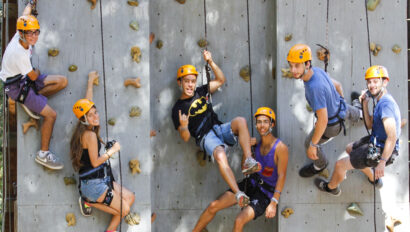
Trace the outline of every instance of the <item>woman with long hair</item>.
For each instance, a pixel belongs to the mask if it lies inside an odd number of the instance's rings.
[[[109,160],[114,154],[120,150],[119,142],[107,143],[105,153],[100,154],[100,150],[103,142],[99,135],[100,126],[98,110],[92,101],[93,93],[93,81],[99,77],[97,71],[91,71],[88,76],[88,84],[85,99],[81,99],[76,102],[73,107],[73,112],[79,120],[72,136],[70,146],[70,154],[74,170],[79,172],[79,189],[81,197],[79,201],[81,211],[84,216],[88,216],[92,213],[90,206],[111,214],[113,215],[110,223],[106,231],[108,232],[115,231],[124,216],[128,214],[135,199],[134,194],[114,181]]]

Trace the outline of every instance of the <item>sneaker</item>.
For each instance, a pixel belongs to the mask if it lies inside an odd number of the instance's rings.
[[[369,184],[370,182],[373,186],[374,184],[376,188],[379,189],[383,187],[383,183],[381,178],[377,179],[376,180],[375,182],[371,181],[368,177]]]
[[[243,166],[242,172],[244,175],[248,175],[257,172],[259,172],[262,168],[261,164],[251,157],[250,157],[246,159],[244,163],[244,168]]]
[[[319,170],[316,170],[313,163],[306,165],[299,170],[299,175],[302,177],[311,177],[322,172],[326,167],[327,165],[323,168]]]
[[[334,189],[329,189],[328,186],[328,182],[325,180],[320,178],[316,178],[314,181],[314,182],[316,186],[319,190],[323,191],[335,196],[340,196],[341,192],[341,189],[338,187]]]
[[[28,115],[32,118],[38,120],[40,119],[40,116],[37,114],[33,112],[29,109],[23,104],[20,104],[21,106]]]
[[[91,216],[92,212],[92,207],[85,201],[84,201],[82,197],[79,197],[79,203],[81,214],[86,217]]]
[[[242,208],[247,206],[250,202],[250,200],[248,196],[243,192],[242,191],[238,191],[235,195],[236,198],[239,206]]]
[[[351,94],[352,106],[353,106],[361,110],[362,108],[362,106],[359,100],[360,94],[358,92],[354,91]]]
[[[63,169],[64,165],[62,163],[58,162],[54,154],[49,151],[48,152],[46,156],[42,158],[39,155],[40,151],[39,151],[36,156],[35,161],[40,164],[50,169],[55,170],[59,170]]]

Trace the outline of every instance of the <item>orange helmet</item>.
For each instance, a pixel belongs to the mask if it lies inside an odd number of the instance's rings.
[[[276,121],[276,117],[274,112],[271,108],[267,107],[260,107],[260,109],[259,107],[254,115],[255,118],[260,115],[264,115],[270,118],[271,118],[271,119],[274,123],[275,125]]]
[[[40,28],[39,22],[38,21],[36,17],[32,15],[27,15],[29,16],[20,16],[17,21],[17,30],[24,30],[22,31],[31,30],[39,30]]]
[[[78,119],[79,119],[85,115],[94,105],[94,103],[88,99],[80,99],[74,104],[73,108],[73,112]]]
[[[365,74],[365,80],[371,79],[374,78],[387,78],[389,81],[389,77],[387,69],[383,66],[379,65],[374,65],[367,69],[366,73]]]
[[[197,76],[198,74],[197,70],[196,69],[193,65],[187,64],[188,65],[184,65],[179,68],[177,72],[177,80],[182,77],[188,75],[193,74]]]
[[[297,44],[290,48],[287,56],[287,60],[288,62],[299,63],[303,63],[307,61],[312,60],[312,55],[310,47],[304,44]]]

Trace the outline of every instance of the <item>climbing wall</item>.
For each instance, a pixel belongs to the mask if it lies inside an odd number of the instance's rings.
[[[74,116],[71,109],[76,100],[85,96],[88,72],[96,69],[100,74],[99,85],[94,87],[94,101],[100,113],[101,135],[103,139],[115,139],[121,143],[121,161],[117,154],[112,161],[115,178],[120,182],[120,160],[121,162],[123,185],[135,193],[135,202],[131,210],[141,215],[141,223],[135,227],[122,223],[122,231],[150,231],[151,201],[150,191],[151,163],[149,133],[149,115],[150,111],[149,96],[150,92],[149,69],[149,38],[148,0],[140,0],[138,7],[128,5],[127,1],[105,0],[97,1],[95,9],[90,9],[91,4],[87,1],[66,0],[68,1],[39,1],[38,6],[41,33],[33,57],[33,64],[40,69],[42,73],[59,74],[66,76],[69,82],[67,88],[49,99],[49,104],[58,114],[50,148],[64,163],[64,169],[59,172],[48,171],[33,161],[40,146],[40,132],[31,128],[24,136],[20,125],[29,119],[19,106],[18,109],[18,147],[17,218],[18,231],[104,231],[111,217],[107,214],[95,209],[91,218],[84,218],[80,213],[78,205],[78,192],[76,184],[65,185],[63,177],[77,177],[72,167],[69,155],[69,144],[72,132],[78,120]],[[141,164],[142,173],[132,175],[127,164],[132,159],[138,159]],[[142,87],[137,89],[131,86],[123,87],[124,79],[140,77]],[[138,46],[142,54],[140,63],[134,62],[129,54],[132,46]],[[67,213],[74,213],[77,222],[75,226],[68,226],[65,218]],[[137,117],[130,117],[129,112],[132,107],[139,107],[141,114]],[[46,54],[50,48],[59,48],[59,56],[51,57]],[[138,21],[140,30],[134,31],[129,26],[130,21]],[[26,1],[19,1],[19,9],[20,15],[24,8]],[[78,71],[68,72],[69,65],[77,65]],[[107,125],[107,119],[116,119],[115,126]]]
[[[279,136],[289,145],[290,153],[287,181],[281,200],[281,208],[290,207],[296,212],[287,219],[279,217],[279,231],[374,231],[373,208],[373,188],[367,181],[366,177],[359,171],[348,171],[348,179],[341,184],[342,195],[336,198],[318,191],[313,184],[313,178],[302,179],[298,175],[298,170],[308,162],[304,152],[303,141],[314,125],[314,116],[306,110],[303,82],[281,77],[280,68],[287,68],[286,56],[290,47],[297,43],[307,43],[314,52],[313,65],[324,68],[324,64],[316,58],[316,42],[328,46],[331,53],[328,71],[330,76],[342,83],[346,100],[350,103],[350,93],[354,90],[358,91],[365,88],[364,74],[370,63],[368,48],[367,19],[370,41],[381,45],[382,49],[377,56],[371,55],[371,63],[387,66],[391,79],[388,89],[399,105],[403,118],[407,118],[406,113],[407,104],[406,77],[407,70],[406,61],[406,1],[381,1],[374,11],[369,11],[366,18],[365,1],[354,0],[350,1],[322,0],[305,1],[301,0],[286,0],[277,2],[277,51],[278,77],[277,81],[278,125]],[[381,190],[376,190],[376,217],[377,231],[385,231],[391,215],[402,220],[403,224],[396,227],[394,231],[409,231],[408,188],[401,183],[408,183],[408,148],[405,143],[408,139],[407,125],[402,131],[400,156],[394,164],[385,169],[384,186]],[[330,160],[329,171],[333,171],[333,165],[338,158],[345,155],[344,148],[350,142],[358,139],[366,134],[363,123],[350,124],[346,136],[340,135],[323,147]],[[349,215],[346,209],[351,202],[357,202],[364,213],[363,217]],[[396,43],[404,50],[396,55],[391,49]],[[288,43],[284,39],[290,32],[294,36]]]
[[[205,166],[199,165],[197,157],[198,148],[193,140],[185,143],[174,128],[171,117],[171,108],[181,94],[176,82],[176,71],[180,65],[191,63],[200,71],[198,78],[198,85],[202,85],[202,79],[205,79],[204,68],[205,63],[202,57],[202,48],[198,46],[197,41],[205,37],[205,17],[204,1],[186,1],[185,5],[174,1],[162,0],[150,5],[150,31],[156,34],[151,47],[151,127],[158,133],[152,139],[153,171],[151,186],[152,208],[157,214],[157,220],[153,225],[153,231],[191,231],[199,216],[209,203],[229,188],[220,175],[216,163],[206,162]],[[214,108],[223,122],[227,122],[238,116],[244,116],[248,121],[248,128],[252,130],[252,111],[263,105],[273,106],[275,97],[272,73],[275,33],[275,15],[274,4],[270,1],[250,1],[248,6],[246,1],[228,1],[206,0],[206,21],[208,48],[212,53],[213,59],[222,69],[227,79],[225,84],[213,96]],[[236,206],[219,212],[208,228],[209,231],[230,231],[240,209]],[[266,220],[263,216],[248,224],[244,231],[275,231],[275,219]],[[238,147],[229,150],[229,162],[238,180],[244,178],[240,172],[240,162],[242,153]],[[239,71],[246,66],[252,67],[251,80],[247,83],[239,75]],[[160,39],[164,45],[159,49],[157,45]]]

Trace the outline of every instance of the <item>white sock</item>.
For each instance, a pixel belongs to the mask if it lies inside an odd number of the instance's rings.
[[[47,154],[49,151],[44,151],[40,150],[39,153],[40,158],[44,158]]]
[[[363,119],[363,112],[364,111],[360,110],[360,119]]]

